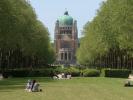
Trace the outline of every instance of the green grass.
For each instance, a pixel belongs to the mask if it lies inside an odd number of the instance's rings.
[[[25,86],[25,84],[29,78],[12,78],[8,79],[0,80],[0,100],[133,100],[133,87],[124,87],[124,83],[125,79],[113,78],[105,78],[101,77],[95,78],[74,78],[70,80],[53,80],[49,78],[44,78],[41,77],[37,78],[33,78],[37,80],[38,80],[41,86],[40,88],[44,90],[41,92],[27,92],[24,90]]]

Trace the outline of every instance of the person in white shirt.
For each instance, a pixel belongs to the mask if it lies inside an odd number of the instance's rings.
[[[30,90],[32,85],[32,81],[31,80],[27,80],[29,81],[27,82],[25,90],[31,91]]]

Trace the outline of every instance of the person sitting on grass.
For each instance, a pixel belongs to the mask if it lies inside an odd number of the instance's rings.
[[[125,85],[123,86],[127,86],[125,87],[130,86],[131,86],[130,81],[126,81]]]
[[[39,84],[35,81],[37,80],[33,80],[31,86],[29,90],[29,92],[40,92],[38,91],[42,92],[42,89],[39,89]]]
[[[35,83],[32,89],[32,92],[39,92],[39,84],[37,83]]]
[[[55,73],[53,77],[53,79],[58,79],[59,78],[57,74]]]
[[[24,89],[30,91],[32,83],[31,79],[30,81],[29,79],[26,85],[26,89]]]

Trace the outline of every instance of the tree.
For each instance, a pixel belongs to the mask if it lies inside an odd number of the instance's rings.
[[[46,27],[38,20],[37,21],[37,17],[33,9],[29,3],[25,0],[0,0],[0,68],[5,69],[9,68],[9,69],[13,68],[26,67],[33,67],[43,66],[41,65],[52,63],[54,59],[54,53],[53,49],[50,44],[49,33]]]
[[[88,22],[85,26],[83,31],[84,35],[84,36],[81,42],[81,45],[77,53],[77,57],[79,62],[82,64],[88,64],[97,66],[108,67],[118,67],[131,68],[133,63],[133,38],[132,34],[133,30],[133,10],[132,3],[133,5],[133,0],[106,0],[108,1],[104,2],[98,11],[96,16],[93,20],[92,22]]]

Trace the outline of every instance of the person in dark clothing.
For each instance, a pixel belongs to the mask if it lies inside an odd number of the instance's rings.
[[[33,80],[31,87],[31,91],[32,91],[34,86],[36,82],[36,80]]]

